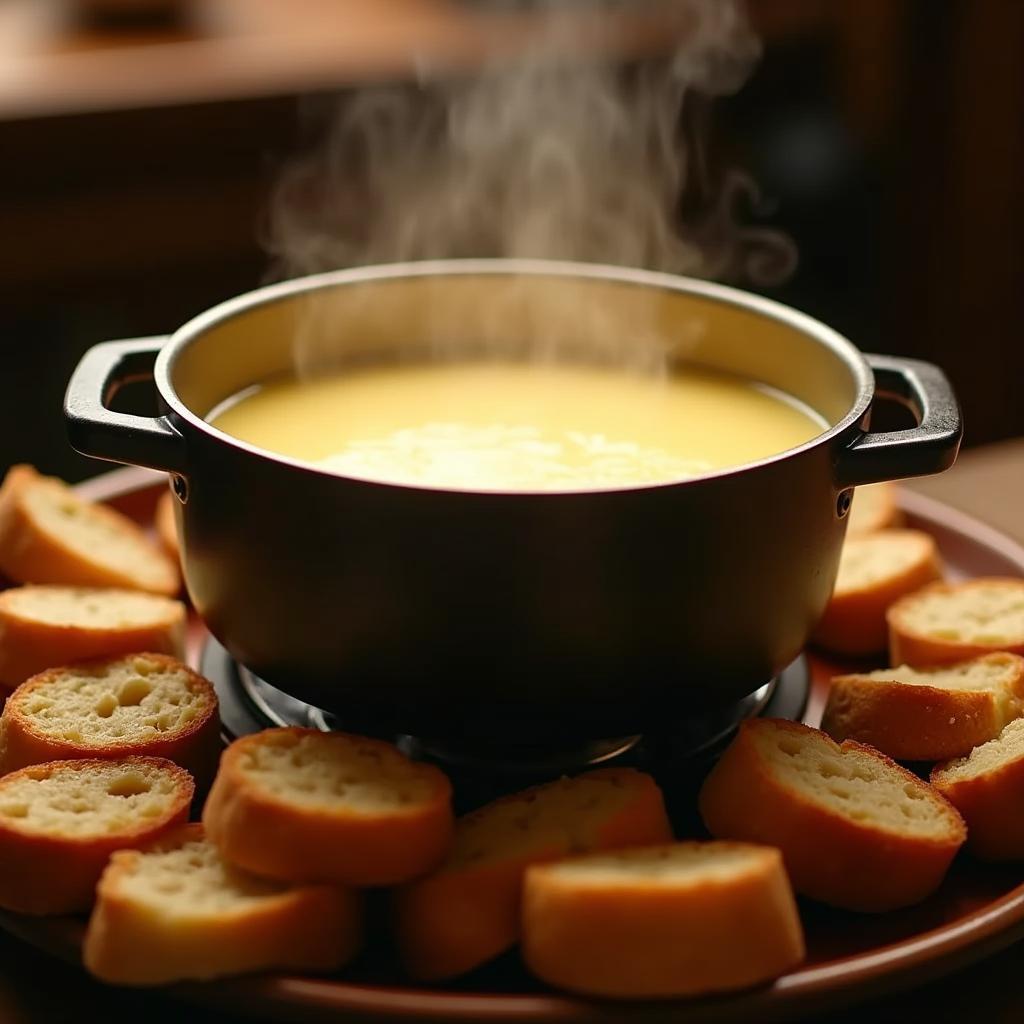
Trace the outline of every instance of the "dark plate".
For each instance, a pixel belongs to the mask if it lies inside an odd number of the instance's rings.
[[[961,855],[938,893],[918,907],[878,916],[849,914],[810,904],[801,907],[809,945],[806,962],[771,985],[728,996],[697,1000],[616,1004],[584,1000],[553,993],[530,981],[511,956],[453,987],[427,989],[402,983],[381,951],[366,955],[341,975],[323,978],[275,974],[172,987],[167,993],[188,1001],[285,1021],[348,1020],[552,1022],[671,1021],[681,1024],[786,1019],[838,1007],[924,982],[988,955],[1024,936],[1024,867],[985,867]],[[1024,550],[1002,534],[931,499],[903,491],[900,501],[908,523],[935,536],[952,579],[990,575],[1024,576]],[[89,497],[109,501],[142,522],[148,522],[162,485],[160,476],[132,469],[113,472],[80,487]],[[0,925],[28,943],[66,959],[77,960],[83,923],[70,918],[36,919],[3,914]],[[817,725],[830,674],[851,667],[812,656],[813,689],[805,721]],[[193,640],[201,643],[201,626],[195,624]]]

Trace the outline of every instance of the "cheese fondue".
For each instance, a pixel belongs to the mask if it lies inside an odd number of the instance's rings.
[[[689,368],[662,379],[595,367],[480,362],[398,365],[357,369],[313,380],[274,380],[242,394],[212,415],[213,426],[252,445],[350,476],[405,484],[485,490],[547,490],[631,486],[679,479],[753,461],[798,446],[822,432],[826,425],[815,414],[779,393],[726,374]]]

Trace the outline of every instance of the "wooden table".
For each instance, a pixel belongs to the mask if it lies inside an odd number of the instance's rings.
[[[4,933],[0,933],[0,1020],[7,1024],[32,1024],[97,1018],[106,1022],[131,1021],[135,1024],[178,1024],[186,1013],[190,1024],[234,1024],[238,1019],[187,1008],[162,993],[108,989],[91,980],[80,970],[29,949]],[[891,1020],[927,1020],[934,1024],[980,1018],[989,1024],[1018,1024],[1024,1017],[1024,987],[1020,983],[1024,950],[1018,945],[963,971],[908,992],[859,1005],[838,1014],[813,1018],[820,1024],[860,1024],[864,1019]],[[909,486],[989,522],[1024,544],[1024,438],[964,453],[956,468],[943,476],[910,482]]]

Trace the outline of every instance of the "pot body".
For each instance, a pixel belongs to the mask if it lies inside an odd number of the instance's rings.
[[[921,427],[887,436],[866,431],[875,380],[863,356],[827,328],[772,303],[703,283],[615,269],[496,261],[366,269],[295,282],[236,300],[197,319],[163,346],[154,373],[166,416],[145,422],[106,410],[102,394],[157,347],[152,343],[109,343],[87,355],[68,391],[72,440],[84,452],[153,466],[175,473],[186,582],[197,612],[233,656],[276,687],[341,715],[435,737],[487,736],[536,742],[627,734],[696,705],[736,700],[765,682],[798,655],[827,601],[834,582],[852,484],[937,470],[952,462],[961,433],[955,405],[940,375],[927,365],[876,360],[876,372],[919,412]],[[484,354],[543,341],[572,351],[574,332],[553,308],[607,311],[617,333],[632,324],[674,358],[684,337],[687,359],[764,380],[814,407],[830,425],[815,441],[770,459],[707,477],[629,489],[558,492],[475,492],[403,486],[343,477],[261,452],[211,429],[204,419],[227,396],[288,368],[296,357],[293,338],[309,330],[347,360],[464,357],[482,335],[480,311],[498,301],[506,321]],[[438,353],[439,338],[451,339],[452,350]]]

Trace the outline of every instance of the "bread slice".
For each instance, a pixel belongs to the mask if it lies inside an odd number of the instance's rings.
[[[955,809],[927,784],[877,751],[850,740],[838,745],[822,731],[787,721],[760,719],[745,722],[703,784],[699,800],[701,816],[714,837],[764,843],[780,848],[795,891],[828,904],[857,911],[884,911],[920,902],[938,887],[954,855],[967,837],[964,823]]]
[[[905,666],[833,678],[822,720],[822,729],[836,740],[852,739],[870,745],[897,760],[934,761],[966,754],[974,747],[997,737],[1006,724],[1024,713],[1024,657],[1006,653],[993,653],[953,665],[919,669]]]
[[[894,664],[927,665],[960,661],[995,651],[1005,651],[1024,655],[1024,579],[991,577],[950,584],[934,584],[895,603],[888,612],[890,659]]]
[[[209,836],[229,861],[258,875],[294,882],[327,882],[358,886],[390,885],[406,881],[434,869],[448,851],[452,833],[451,786],[446,776],[434,766],[412,762],[390,743],[341,733],[324,733],[314,729],[284,728],[270,729],[235,741],[225,751],[202,816]]]
[[[9,470],[0,489],[0,571],[13,582],[132,588],[170,596],[178,592],[182,583],[177,563],[161,550],[134,521],[111,508],[86,501],[60,479],[41,476],[32,466],[18,465]]]
[[[183,656],[186,630],[186,610],[182,602],[136,591],[49,586],[24,586],[0,592],[0,685],[13,688],[43,670],[83,660],[146,651]]]
[[[901,525],[902,515],[898,507],[896,486],[890,482],[881,482],[876,484],[863,485],[855,489],[847,524],[847,536],[861,535]]]
[[[941,577],[941,567],[936,544],[931,535],[915,530],[884,530],[862,536],[849,537],[843,545],[834,591],[823,616],[812,634],[813,642],[833,652],[852,655],[865,655],[885,650],[888,637],[886,610],[898,599]]]
[[[937,790],[957,808],[967,823],[969,848],[981,858],[994,861],[1024,860],[1024,718],[1009,723],[998,737],[976,748],[968,756],[937,765],[933,768],[930,781]]]
[[[803,933],[794,897],[778,849],[742,843],[693,841],[586,855],[527,869],[523,901],[522,950],[526,967],[549,984],[583,994],[617,998],[682,997],[740,989],[773,979],[802,961],[805,951]]]
[[[195,786],[187,771],[162,758],[134,757],[118,761],[88,760],[57,761],[28,767],[0,778],[0,907],[27,914],[63,914],[87,909],[93,902],[95,886],[111,853],[117,849],[142,846],[186,819]]]
[[[629,769],[602,769],[542,785],[492,802],[457,821],[453,847],[446,861],[435,873],[397,891],[394,902],[396,937],[401,958],[411,976],[424,980],[441,980],[458,976],[490,960],[513,945],[519,937],[521,892],[524,874],[529,866],[582,852],[671,841],[672,835],[660,790],[651,776]]]
[[[341,968],[357,951],[361,935],[360,895],[353,890],[332,886],[295,887],[249,875],[226,863],[197,823],[182,826],[143,850],[125,850],[114,853],[97,886],[97,901],[84,939],[83,960],[88,970],[106,982],[125,985],[155,985],[190,979],[201,980],[274,968],[291,968],[303,971],[329,971]]]
[[[47,670],[22,683],[8,700],[0,717],[0,773],[51,760],[85,758],[118,759],[132,755],[163,756],[188,769],[195,779],[208,784],[213,779],[221,749],[217,698],[211,683],[175,658],[146,652]]]
[[[154,516],[154,525],[157,535],[167,554],[179,565],[181,557],[181,548],[176,523],[174,505],[174,498],[169,490],[162,494],[157,503]]]

